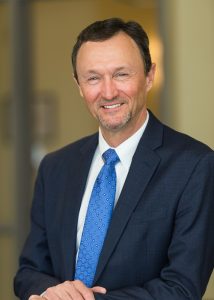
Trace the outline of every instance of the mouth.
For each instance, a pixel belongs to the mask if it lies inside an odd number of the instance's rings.
[[[124,103],[121,103],[117,104],[105,105],[101,106],[105,109],[113,109],[121,107],[123,104]]]

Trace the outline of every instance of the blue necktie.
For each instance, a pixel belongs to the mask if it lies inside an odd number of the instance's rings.
[[[91,195],[85,221],[81,240],[79,250],[77,262],[76,266],[75,279],[81,280],[87,287],[92,287],[93,282],[99,258],[110,221],[114,205],[116,186],[116,179],[115,164],[120,160],[114,149],[108,149],[102,156],[105,162],[95,182]]]

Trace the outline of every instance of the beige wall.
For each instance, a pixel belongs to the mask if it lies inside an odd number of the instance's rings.
[[[167,97],[165,107],[170,107],[170,111],[168,112],[167,121],[179,130],[183,131],[204,142],[214,148],[214,120],[213,116],[214,108],[213,76],[214,62],[214,37],[213,33],[214,23],[214,0],[208,0],[203,1],[199,0],[180,0],[176,1],[164,0],[162,9],[165,22],[165,30],[167,50],[167,54],[166,61],[168,74]]]

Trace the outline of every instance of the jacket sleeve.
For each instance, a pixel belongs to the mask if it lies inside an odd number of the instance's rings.
[[[214,266],[214,222],[214,156],[213,152],[208,152],[198,163],[192,173],[181,195],[174,220],[174,225],[172,237],[168,250],[168,263],[164,266],[160,272],[160,276],[139,286],[127,287],[112,291],[108,291],[106,295],[95,294],[96,300],[128,300],[132,299],[139,300],[164,300],[168,299],[179,300],[200,300],[204,293]]]
[[[22,300],[27,300],[31,294],[39,295],[50,286],[53,286],[59,283],[59,279],[53,276],[54,273],[49,251],[48,243],[46,237],[45,218],[44,205],[45,191],[43,179],[44,165],[44,160],[40,166],[35,186],[34,198],[33,198],[31,214],[31,229],[20,258],[19,265],[19,269],[16,275],[14,282],[14,286],[15,294]]]

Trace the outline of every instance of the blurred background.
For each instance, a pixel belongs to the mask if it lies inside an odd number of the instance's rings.
[[[149,96],[149,107],[162,121],[178,130],[186,133],[214,148],[214,95],[213,88],[214,52],[214,0],[208,0],[57,0],[9,0],[0,2],[0,300],[14,300],[12,283],[17,266],[18,257],[29,228],[29,212],[34,181],[39,163],[45,154],[97,130],[97,124],[88,113],[73,81],[70,56],[77,35],[84,27],[95,20],[113,17],[121,17],[127,20],[135,20],[142,24],[150,37],[151,49],[153,61],[157,63],[157,75],[155,85]],[[210,281],[204,299],[214,299],[214,275]]]

